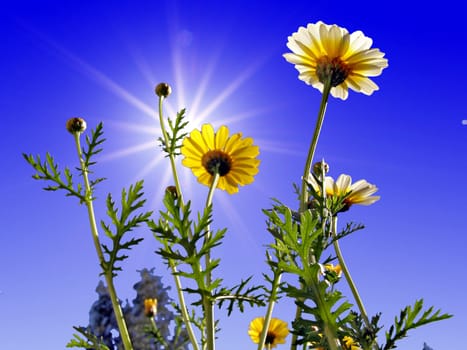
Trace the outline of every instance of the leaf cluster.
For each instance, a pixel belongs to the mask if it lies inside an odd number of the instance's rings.
[[[58,165],[51,154],[47,151],[44,162],[39,154],[35,156],[22,153],[25,160],[34,168],[36,172],[32,177],[37,180],[45,180],[53,183],[43,188],[48,191],[66,190],[66,196],[72,196],[78,198],[81,204],[88,200],[93,200],[92,193],[98,183],[102,182],[106,178],[98,178],[90,180],[90,187],[91,193],[86,193],[84,186],[80,183],[74,184],[74,179],[71,170],[67,167],[61,172]],[[101,145],[105,140],[103,137],[103,124],[99,123],[94,131],[93,129],[90,137],[86,136],[86,148],[82,148],[83,160],[83,167],[76,168],[82,176],[84,171],[90,173],[89,167],[95,164],[93,157],[102,151]]]
[[[243,312],[245,303],[251,305],[264,305],[261,293],[256,293],[262,288],[258,286],[248,287],[251,278],[244,280],[234,287],[227,287],[221,286],[222,278],[216,278],[211,280],[207,278],[219,265],[220,259],[211,259],[211,250],[220,245],[226,233],[226,229],[212,231],[210,227],[212,220],[212,206],[205,207],[202,213],[198,213],[195,221],[191,220],[191,201],[182,206],[178,198],[170,192],[166,192],[163,202],[167,211],[160,211],[160,218],[157,223],[153,221],[149,223],[156,239],[163,244],[156,252],[165,260],[168,265],[176,264],[183,267],[177,271],[178,275],[195,281],[196,288],[183,288],[186,292],[199,295],[199,299],[195,301],[192,305],[201,305],[204,297],[219,302],[219,307],[226,305],[229,316],[236,305]]]
[[[275,237],[275,243],[269,246],[276,251],[277,260],[277,267],[283,271],[298,276],[298,285],[293,285],[289,283],[282,287],[283,291],[292,298],[304,314],[309,314],[311,318],[298,318],[293,324],[293,332],[300,336],[299,343],[304,343],[310,341],[316,341],[316,333],[313,329],[331,329],[334,334],[347,323],[349,315],[348,311],[352,305],[346,301],[342,301],[343,297],[342,293],[331,289],[329,281],[323,278],[322,266],[319,262],[322,254],[327,245],[327,239],[323,233],[323,227],[321,219],[316,210],[307,210],[301,213],[295,213],[289,208],[276,200],[272,210],[263,210],[267,218],[268,231]]]
[[[78,333],[73,334],[73,339],[68,342],[66,346],[68,348],[81,348],[93,350],[110,350],[104,343],[103,341],[82,327],[73,327]]]
[[[450,318],[453,316],[449,314],[441,314],[441,310],[437,310],[435,311],[433,306],[424,311],[423,311],[423,299],[420,299],[415,302],[413,306],[406,306],[400,313],[399,317],[395,317],[394,323],[385,334],[386,342],[383,347],[382,345],[379,350],[387,350],[396,348],[396,342],[401,339],[407,336],[408,331],[430,323]]]
[[[261,290],[263,286],[255,286],[247,287],[252,277],[251,276],[245,280],[242,279],[240,283],[234,287],[228,288],[222,288],[214,293],[214,299],[218,301],[219,309],[223,306],[224,302],[228,303],[227,310],[227,315],[230,316],[236,306],[240,312],[244,312],[244,304],[247,303],[251,306],[265,306],[264,297],[263,293],[257,295],[257,291]]]
[[[220,286],[221,280],[218,278],[211,281],[206,281],[207,274],[210,273],[219,265],[220,259],[206,259],[212,249],[220,244],[225,234],[226,228],[212,232],[209,227],[212,221],[212,206],[205,207],[203,213],[198,213],[195,223],[190,219],[191,213],[191,202],[181,206],[178,200],[172,193],[166,192],[163,202],[167,211],[160,211],[160,218],[158,222],[150,221],[150,227],[154,234],[155,238],[162,243],[162,247],[156,251],[169,265],[173,264],[189,266],[189,270],[178,270],[178,275],[194,280],[198,287],[197,289],[187,288],[185,290],[190,293],[198,294],[201,296],[211,295],[214,290]],[[201,263],[204,259],[206,263],[203,268]]]
[[[167,153],[167,156],[175,156],[180,155],[181,142],[187,134],[186,132],[183,132],[184,128],[189,124],[185,119],[185,115],[186,109],[183,109],[178,112],[174,121],[168,118],[169,131],[167,131],[167,143],[164,138],[160,137],[159,140],[161,144],[163,151]]]
[[[127,240],[123,240],[125,234],[131,231],[147,221],[152,214],[152,212],[135,213],[145,204],[146,200],[142,198],[143,194],[143,181],[141,180],[130,186],[128,190],[123,189],[121,194],[120,209],[116,206],[111,194],[108,195],[106,200],[107,210],[107,214],[113,224],[113,228],[101,220],[101,225],[106,235],[112,240],[112,248],[102,243],[103,252],[107,255],[102,264],[103,274],[111,273],[113,277],[117,275],[117,271],[121,271],[122,267],[115,265],[129,257],[125,254],[121,252],[125,250],[130,250],[136,245],[144,239],[142,238],[131,238]]]

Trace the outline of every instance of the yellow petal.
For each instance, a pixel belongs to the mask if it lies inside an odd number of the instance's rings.
[[[216,131],[215,140],[215,149],[223,150],[229,135],[229,129],[225,126],[221,126],[217,132]]]
[[[214,138],[214,132],[213,128],[211,124],[205,124],[202,126],[202,130],[201,133],[204,141],[208,149],[211,150],[215,149]]]

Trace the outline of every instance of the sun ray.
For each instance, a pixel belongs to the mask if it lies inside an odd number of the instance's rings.
[[[154,125],[150,125],[133,122],[135,123],[133,123],[112,120],[105,123],[108,124],[116,128],[121,129],[134,131],[139,133],[152,135],[156,135],[160,133],[160,127],[158,127],[154,122]]]
[[[64,57],[64,61],[82,73],[86,75],[114,94],[130,104],[148,116],[153,117],[154,111],[152,107],[146,104],[99,70],[83,60],[79,57],[51,38],[40,32],[26,23],[21,22],[21,25],[28,31],[39,38],[43,42],[51,48],[55,50],[58,54]]]
[[[129,146],[124,148],[124,149],[117,150],[107,154],[107,155],[101,157],[101,160],[106,161],[124,157],[145,151],[155,147],[155,142],[154,140],[146,142],[137,144],[133,146]]]
[[[247,68],[239,74],[237,78],[230,83],[227,87],[223,89],[217,97],[203,109],[197,117],[200,124],[233,93],[249,78],[254,74],[259,67],[261,62],[263,61],[259,61]]]

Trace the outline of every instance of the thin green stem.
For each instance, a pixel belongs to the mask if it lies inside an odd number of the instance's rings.
[[[329,94],[332,87],[331,82],[332,74],[324,84],[322,96],[315,127],[307,156],[302,179],[302,183],[300,197],[300,213],[306,210],[308,206],[308,200],[307,181],[311,168],[319,137],[323,123],[328,100]],[[296,350],[297,348],[296,342],[298,338],[297,334],[293,334],[291,346],[291,350]],[[301,309],[298,305],[296,309],[295,320],[300,318],[302,313]],[[316,263],[315,255],[312,255],[310,263]]]
[[[168,349],[168,345],[166,341],[162,336],[156,324],[154,317],[150,317],[150,321],[151,325],[153,331],[156,336],[157,341],[161,343],[162,346],[163,344],[164,349]]]
[[[171,259],[169,263],[175,283],[181,311],[183,320],[189,337],[194,350],[199,350],[198,343],[191,323],[186,304],[183,291],[181,280],[175,264]],[[173,154],[169,152],[169,157],[173,176],[180,205],[183,210],[184,207],[183,195],[175,163],[175,158]],[[160,126],[166,147],[170,144],[163,117],[163,103],[164,97],[160,95],[158,105]],[[191,232],[188,232],[188,233],[191,238]]]
[[[180,278],[178,274],[177,268],[173,260],[170,258],[169,263],[171,269],[172,275],[174,278],[175,283],[181,311],[183,320],[191,343],[193,347],[193,350],[199,350],[199,346],[190,321],[190,317],[188,313],[185,300],[182,286]]]
[[[282,275],[282,272],[276,270],[274,272],[274,276],[273,280],[271,293],[268,306],[264,320],[263,324],[263,328],[260,339],[258,343],[258,350],[262,350],[264,348],[267,335],[270,323],[272,316],[273,310],[277,296],[278,287],[279,287]]]
[[[355,284],[352,278],[348,268],[345,262],[338,242],[337,235],[337,216],[333,216],[331,223],[331,233],[333,240],[333,245],[340,265],[349,286],[359,309],[365,323],[368,328],[371,329],[371,325],[368,318],[367,313],[364,306]]]
[[[88,170],[84,161],[80,141],[80,133],[74,133],[74,137],[85,186],[85,202],[87,209],[93,240],[100,264],[103,267],[105,262],[99,238],[93,205],[92,190],[88,176]],[[132,350],[133,348],[130,337],[123,314],[116,292],[113,281],[112,271],[105,271],[104,275],[106,280],[107,286],[115,316],[124,348],[126,350]]]
[[[302,211],[306,210],[308,201],[307,179],[311,170],[314,155],[323,123],[328,100],[329,94],[332,87],[331,84],[331,80],[332,76],[330,76],[324,85],[323,90],[321,102],[315,127],[312,139],[308,153],[303,174],[302,180],[302,184],[300,200],[300,210]]]
[[[342,348],[337,344],[340,344],[336,336],[333,331],[329,328],[327,324],[325,324],[324,329],[324,334],[328,341],[328,345],[330,350],[338,350]]]
[[[203,304],[205,316],[206,326],[206,338],[207,350],[215,350],[215,330],[214,307],[214,303],[211,295],[203,295]],[[210,188],[208,194],[205,207],[207,208],[212,205],[213,196],[218,184],[220,176],[217,170],[214,174]],[[207,271],[206,272],[206,286],[208,287],[211,285],[212,281],[211,269],[210,268],[211,262],[210,249],[206,255],[205,267]],[[204,241],[209,241],[211,237],[211,231],[209,225],[207,228],[206,240]]]
[[[175,184],[177,192],[182,209],[183,209],[184,205],[183,195],[181,189],[181,187],[176,167],[175,162],[175,157],[173,153],[169,152],[168,151],[172,171]],[[165,123],[163,117],[163,103],[164,97],[160,95],[158,104],[159,114],[159,119],[160,125],[164,140],[165,146],[168,147],[169,145],[169,140],[167,132],[165,127]]]

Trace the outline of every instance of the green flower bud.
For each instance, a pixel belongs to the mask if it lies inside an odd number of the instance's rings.
[[[165,83],[159,83],[155,88],[155,92],[157,96],[166,98],[171,94],[172,90],[169,84]]]
[[[321,176],[323,167],[324,167],[324,174],[326,175],[329,171],[329,166],[324,160],[316,162],[313,166],[313,173],[317,176]]]
[[[85,131],[87,126],[87,125],[84,119],[76,117],[73,117],[68,120],[66,124],[66,128],[69,132],[73,134],[77,133],[81,133]]]
[[[177,199],[178,197],[178,192],[176,188],[176,187],[171,185],[166,188],[166,193],[170,194],[174,199]]]

